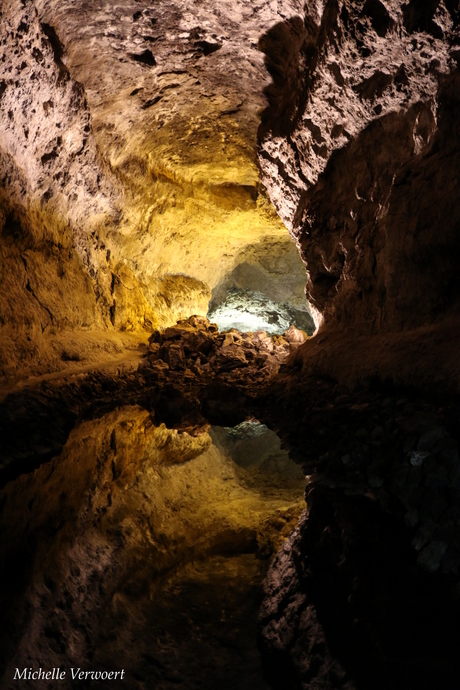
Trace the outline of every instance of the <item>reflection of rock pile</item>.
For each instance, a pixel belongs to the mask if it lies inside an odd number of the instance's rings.
[[[228,330],[232,328],[242,331],[251,331],[261,329],[271,334],[283,334],[292,324],[312,335],[315,330],[315,324],[307,309],[300,309],[286,303],[277,303],[269,299],[265,294],[253,290],[233,288],[227,291],[226,298],[209,311],[208,318],[217,323],[221,330]]]
[[[262,486],[267,479],[273,483],[273,476],[277,477],[276,483],[280,486],[290,486],[305,478],[300,466],[292,461],[287,450],[281,448],[281,442],[276,433],[260,422],[253,420],[244,422],[234,427],[211,427],[211,436],[213,443],[227,455],[229,455],[236,464],[244,469],[250,476],[251,485]]]
[[[161,331],[155,331],[149,339],[150,346],[143,372],[147,376],[156,378],[160,380],[181,381],[185,384],[208,383],[217,376],[222,381],[229,383],[243,383],[246,388],[256,383],[262,383],[278,370],[281,363],[286,360],[288,354],[306,340],[301,332],[294,328],[290,329],[285,336],[269,337],[265,332],[243,333],[233,330],[226,333],[219,333],[218,327],[202,317],[193,316]]]

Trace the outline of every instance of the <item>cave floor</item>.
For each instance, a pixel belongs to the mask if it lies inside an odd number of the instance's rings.
[[[67,363],[65,367],[48,373],[27,375],[19,380],[4,386],[0,395],[0,399],[4,400],[7,395],[39,386],[43,383],[50,382],[62,383],[70,380],[75,377],[92,373],[103,373],[114,376],[123,374],[132,371],[136,371],[146,351],[145,339],[140,340],[136,337],[132,346],[128,348],[122,348],[122,353],[100,355],[80,363],[75,361]]]

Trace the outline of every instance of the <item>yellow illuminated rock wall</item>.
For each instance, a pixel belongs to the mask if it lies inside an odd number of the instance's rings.
[[[52,0],[35,0],[24,7],[20,0],[9,0],[2,9],[2,57],[7,70],[0,82],[0,159],[4,192],[3,219],[11,211],[16,223],[33,230],[26,247],[45,263],[52,256],[69,280],[53,279],[52,257],[40,284],[40,309],[27,287],[29,278],[14,279],[24,310],[16,310],[13,296],[3,295],[5,339],[21,331],[21,342],[4,356],[1,370],[11,373],[15,363],[40,368],[36,351],[41,352],[41,369],[53,366],[52,331],[76,330],[136,331],[169,324],[192,313],[205,314],[212,293],[240,263],[258,264],[258,251],[288,257],[287,292],[303,290],[304,270],[290,237],[262,191],[256,162],[257,132],[269,77],[257,46],[260,34],[284,15],[300,10],[295,1],[279,10],[277,4],[209,3],[205,7],[191,1],[173,6],[169,3],[59,2]],[[24,245],[15,248],[16,258],[2,251],[6,275],[17,274]],[[49,238],[46,251],[36,239],[45,224]],[[283,280],[275,266],[273,283]]]

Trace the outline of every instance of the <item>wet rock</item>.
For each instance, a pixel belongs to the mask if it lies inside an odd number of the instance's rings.
[[[431,429],[425,432],[419,439],[417,446],[417,450],[421,452],[431,451],[432,449],[439,440],[444,439],[448,435],[446,430],[442,427],[436,427],[438,428]]]
[[[414,509],[407,512],[404,517],[407,526],[412,528],[416,526],[419,522],[419,518],[418,511]]]
[[[432,541],[422,549],[418,559],[418,564],[424,569],[431,573],[435,572],[439,569],[441,560],[446,552],[448,546],[446,542],[438,541]]]
[[[434,488],[432,489],[448,487],[449,482],[449,478],[446,470],[443,466],[439,466],[432,471],[427,473],[424,481],[424,485],[429,488]]]
[[[432,611],[433,600],[453,622],[457,614],[445,590],[433,587],[432,574],[438,571],[443,558],[447,558],[447,543],[431,539],[431,530],[426,529],[417,542],[419,571],[412,565],[404,574],[394,557],[395,549],[401,555],[406,552],[408,535],[397,519],[393,524],[369,499],[345,498],[338,491],[315,488],[314,483],[308,486],[309,513],[302,518],[297,529],[275,560],[264,585],[264,598],[260,619],[262,651],[273,686],[280,690],[288,677],[292,686],[300,688],[319,687],[332,688],[359,687],[383,690],[389,687],[403,689],[416,678],[421,687],[436,685],[441,674],[445,686],[453,689],[459,665],[445,665],[443,652],[450,634],[435,622],[439,609]],[[398,650],[398,661],[385,652],[395,643]],[[390,531],[372,547],[377,533],[382,528]],[[409,528],[416,524],[413,513],[409,518]],[[449,567],[454,567],[455,558],[449,553]],[[411,658],[410,671],[401,660]],[[361,650],[360,656],[354,656],[357,644]],[[341,531],[341,525],[347,524],[347,532]],[[340,648],[339,658],[333,653]],[[334,640],[334,652],[329,645]],[[361,558],[353,558],[359,551]],[[427,654],[431,663],[426,665]]]
[[[429,457],[429,453],[420,451],[414,451],[410,453],[410,464],[414,467],[421,467],[426,458]]]

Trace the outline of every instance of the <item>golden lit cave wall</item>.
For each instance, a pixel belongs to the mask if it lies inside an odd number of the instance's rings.
[[[97,2],[84,9],[79,3],[40,1],[23,6],[20,0],[11,0],[2,10],[2,57],[8,79],[1,83],[0,155],[3,193],[2,206],[2,275],[10,288],[2,297],[2,370],[12,372],[18,364],[44,369],[55,366],[66,344],[54,346],[59,333],[104,330],[107,334],[166,325],[192,313],[205,314],[212,291],[224,287],[236,266],[256,264],[262,256],[264,283],[282,284],[278,265],[267,269],[267,254],[289,256],[288,292],[293,292],[305,281],[303,264],[298,259],[296,289],[291,288],[296,248],[261,191],[256,160],[257,128],[265,102],[262,92],[268,78],[255,40],[262,30],[249,11],[235,36],[226,25],[225,49],[206,56],[180,52],[179,37],[173,46],[165,40],[165,29],[190,31],[184,20],[168,15],[168,6],[160,3],[155,11],[163,12],[156,50],[158,66],[148,67],[128,57],[137,44],[133,33],[139,25],[118,6],[102,9]],[[213,23],[233,18],[209,8]],[[146,2],[138,4],[146,23],[150,21]],[[91,357],[91,347],[82,347],[79,357]],[[11,234],[11,217],[17,230]]]
[[[120,219],[108,234],[106,245],[111,251],[112,268],[117,276],[120,261],[141,284],[141,290],[162,325],[193,312],[204,313],[206,309],[202,282],[212,291],[241,263],[257,261],[257,247],[271,246],[274,256],[290,254],[289,274],[297,273],[296,289],[302,293],[306,273],[286,230],[261,192],[257,159],[257,132],[266,100],[262,90],[271,81],[257,43],[264,30],[289,14],[298,14],[302,4],[296,1],[283,2],[281,17],[275,4],[259,13],[243,2],[182,6],[180,10],[163,1],[154,4],[141,0],[135,6],[96,2],[84,7],[71,1],[35,0],[41,20],[54,26],[63,48],[65,64],[73,78],[83,85],[92,123],[92,135],[109,170],[121,184],[123,195]],[[117,327],[134,328],[139,316],[118,296],[114,310]],[[154,57],[146,63],[134,58],[147,48]],[[196,42],[199,38],[214,46],[204,54]],[[137,303],[122,288],[118,286],[129,302]],[[273,270],[274,281],[278,281],[278,269]],[[186,276],[199,284],[182,280]],[[120,275],[121,287],[127,281]]]

